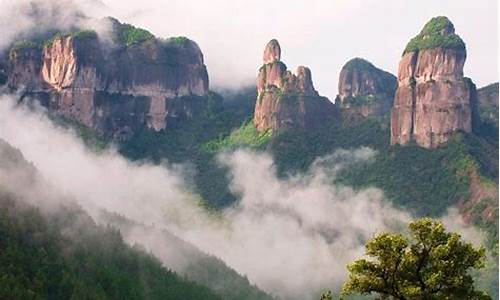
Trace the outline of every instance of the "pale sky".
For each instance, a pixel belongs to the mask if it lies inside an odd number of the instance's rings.
[[[480,87],[498,80],[498,8],[497,0],[334,0],[134,0],[75,0],[95,9],[86,12],[94,16],[112,15],[123,21],[145,28],[159,37],[186,36],[196,41],[202,49],[208,69],[212,88],[217,86],[236,87],[255,83],[257,72],[262,63],[262,54],[265,44],[272,38],[278,38],[282,48],[282,59],[293,72],[300,64],[311,68],[315,86],[319,92],[333,100],[337,92],[339,72],[346,61],[354,57],[364,57],[379,67],[395,74],[401,54],[407,42],[420,31],[424,24],[433,16],[444,15],[450,18],[459,34],[467,45],[468,56],[465,67],[465,75],[471,78]],[[102,3],[95,10],[97,1]]]

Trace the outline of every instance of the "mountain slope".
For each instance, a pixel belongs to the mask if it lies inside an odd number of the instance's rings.
[[[0,298],[30,299],[34,296],[52,299],[117,299],[233,299],[272,299],[218,259],[201,252],[193,246],[165,231],[157,233],[156,237],[162,237],[160,249],[167,248],[167,253],[175,253],[186,262],[181,271],[182,276],[166,268],[160,260],[162,252],[155,258],[140,246],[129,247],[122,238],[131,230],[143,229],[144,236],[149,236],[157,230],[108,214],[106,218],[99,218],[99,222],[107,225],[100,225],[70,199],[62,198],[52,191],[52,187],[43,182],[33,165],[25,161],[21,153],[0,139],[0,273]],[[26,188],[18,195],[14,186],[32,186],[33,192]],[[37,194],[36,199],[31,199],[33,193]],[[37,191],[39,185],[44,191]]]

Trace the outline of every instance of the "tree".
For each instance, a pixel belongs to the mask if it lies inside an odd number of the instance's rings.
[[[320,300],[333,300],[333,297],[331,291],[326,291],[328,292],[323,293],[321,296]]]
[[[472,268],[480,268],[484,266],[485,252],[484,248],[477,249],[471,244],[462,240],[459,234],[447,232],[442,223],[428,218],[423,218],[409,224],[410,235],[409,239],[401,234],[381,233],[366,244],[366,253],[371,259],[359,259],[348,266],[349,278],[343,287],[343,294],[378,294],[381,299],[420,300],[449,299],[492,299],[485,293],[474,289],[474,282],[468,271]]]

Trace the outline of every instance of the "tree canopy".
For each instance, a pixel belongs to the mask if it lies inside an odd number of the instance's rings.
[[[476,248],[470,243],[463,240],[459,234],[447,232],[442,223],[428,218],[423,218],[409,224],[410,237],[401,234],[387,233],[381,233],[367,243],[366,248],[366,255],[371,259],[360,259],[348,265],[349,277],[343,288],[343,294],[377,294],[382,299],[416,300],[451,299],[492,299],[487,294],[474,288],[474,283],[469,271],[473,268],[480,268],[484,266],[485,252],[484,248]]]

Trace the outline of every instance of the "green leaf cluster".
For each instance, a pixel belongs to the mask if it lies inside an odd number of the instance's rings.
[[[186,44],[189,40],[187,37],[183,36],[179,36],[177,37],[172,37],[167,39],[167,43],[170,43],[177,46],[182,46]]]
[[[266,146],[271,139],[272,135],[272,130],[267,130],[261,133],[257,131],[252,121],[248,121],[239,128],[231,132],[231,134],[225,137],[215,140],[210,141],[206,143],[202,146],[204,150],[215,153],[226,150],[231,150],[240,147],[247,147],[257,149],[261,149]]]
[[[118,31],[116,33],[116,38],[119,43],[124,45],[129,46],[143,42],[147,40],[154,39],[154,35],[148,31],[144,29],[135,27],[129,24],[120,24]]]
[[[50,38],[46,40],[41,42],[42,47],[50,47],[56,39],[70,37],[72,37],[76,39],[95,39],[98,37],[97,33],[93,30],[80,30],[76,31],[67,33],[59,32],[55,34]]]
[[[448,18],[443,16],[439,16],[431,19],[423,28],[419,35],[410,40],[405,49],[404,53],[412,52],[424,49],[442,48],[464,50],[465,48],[465,44],[461,38],[456,34],[454,32],[454,26]],[[453,30],[453,33],[445,32],[448,30]]]
[[[408,227],[410,232],[410,238],[401,234],[383,233],[378,235],[366,244],[366,254],[370,259],[359,259],[348,266],[349,278],[342,289],[345,294],[377,294],[383,299],[420,299],[424,300],[441,299],[492,299],[487,294],[474,288],[474,282],[472,276],[468,273],[471,269],[484,267],[485,248],[476,248],[470,243],[463,241],[458,233],[451,233],[446,231],[443,224],[428,218],[424,218],[410,223]]]

